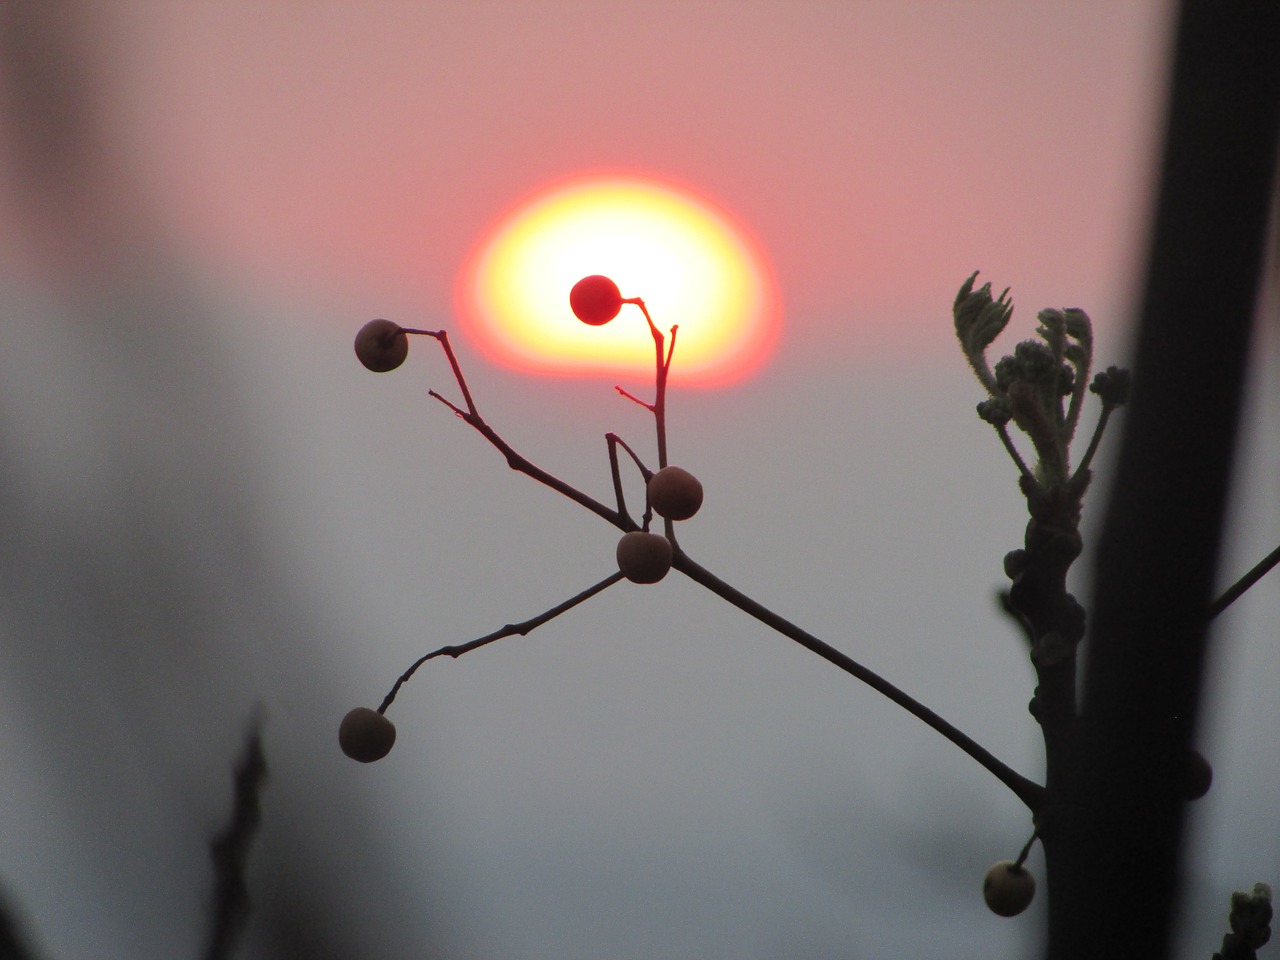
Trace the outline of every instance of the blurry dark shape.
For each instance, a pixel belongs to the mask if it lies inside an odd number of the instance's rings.
[[[110,44],[94,31],[105,8],[91,3],[6,0],[0,7],[0,188],[12,217],[0,234],[38,274],[38,307],[5,312],[0,328],[16,349],[0,351],[0,485],[6,505],[0,532],[0,673],[39,710],[25,733],[39,741],[58,802],[56,826],[63,837],[92,836],[70,854],[89,876],[77,878],[77,890],[112,883],[120,899],[162,914],[169,881],[206,878],[202,858],[141,869],[119,850],[144,830],[130,796],[139,787],[152,802],[207,806],[198,792],[211,763],[202,742],[176,747],[168,738],[175,716],[193,727],[216,728],[239,698],[279,693],[244,666],[271,656],[271,644],[330,634],[273,554],[264,515],[272,510],[251,412],[234,387],[241,372],[225,341],[228,318],[191,280],[195,265],[181,261],[133,174],[129,142],[114,130],[111,106]],[[237,932],[245,956],[355,958],[362,930],[334,928],[351,906],[317,878],[330,874],[338,841],[315,833],[306,817],[317,812],[296,778],[278,786],[297,803],[262,824],[253,872],[271,884],[255,898],[254,922],[243,924],[243,855],[257,822],[254,794],[262,772],[250,748],[238,779],[235,815],[213,852],[219,871],[207,957],[225,956]],[[68,898],[55,903],[32,877],[14,877],[30,885],[25,904],[52,938],[51,913],[75,936],[89,925]],[[36,370],[58,404],[41,404],[20,393],[29,382],[9,373]],[[49,362],[44,344],[61,339],[85,346],[65,368]],[[4,832],[15,835],[44,810],[6,806]],[[179,929],[183,951],[157,950],[152,956],[198,955],[206,931]],[[139,758],[136,770],[112,769],[103,747]],[[315,697],[328,687],[321,668],[302,667]],[[157,923],[136,933],[140,942],[175,924]],[[28,957],[0,940],[0,960]],[[117,716],[102,717],[101,704],[126,705]],[[314,774],[303,761],[290,768],[298,775]],[[275,909],[279,897],[289,897],[290,911]]]
[[[261,734],[261,721],[255,718],[246,740],[244,753],[236,768],[234,780],[234,802],[232,816],[225,829],[211,843],[211,855],[214,865],[215,879],[212,918],[209,942],[205,955],[206,960],[225,960],[229,957],[249,915],[250,901],[245,877],[249,852],[261,821],[260,793],[267,777],[267,769]]]
[[[3,899],[0,899],[0,959],[5,960],[38,960],[37,954],[28,947],[20,932],[20,925]]]
[[[1270,924],[1273,916],[1271,890],[1266,884],[1256,883],[1251,893],[1239,891],[1232,894],[1229,920],[1232,932],[1224,936],[1221,952],[1214,955],[1214,960],[1256,960],[1257,950],[1268,942],[1271,936]]]
[[[1280,5],[1186,0],[1179,11],[1161,174],[1134,367],[1133,397],[1097,557],[1095,604],[1080,726],[1056,807],[1043,834],[1051,890],[1048,953],[1051,960],[1104,957],[1167,958],[1180,887],[1184,799],[1167,785],[1178,783],[1196,728],[1214,582],[1274,185],[1280,103]]]
[[[74,2],[50,4],[32,0],[9,0],[0,6],[0,86],[7,94],[0,102],[1,150],[8,153],[0,167],[9,169],[25,240],[39,262],[88,276],[109,276],[121,256],[133,254],[142,237],[141,196],[117,159],[96,91],[94,47],[86,36],[92,29],[92,7]]]

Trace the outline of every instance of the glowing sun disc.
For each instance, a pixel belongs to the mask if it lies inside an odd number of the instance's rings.
[[[504,217],[477,248],[461,278],[458,299],[467,330],[483,353],[503,364],[535,372],[555,374],[653,374],[654,344],[637,306],[625,305],[620,315],[605,326],[593,327],[576,320],[569,307],[569,290],[584,276],[601,273],[614,279],[625,298],[641,297],[661,332],[679,326],[671,378],[694,383],[721,383],[746,377],[761,364],[777,336],[774,294],[763,259],[741,229],[707,202],[677,188],[635,176],[599,176],[570,181],[539,193]]]

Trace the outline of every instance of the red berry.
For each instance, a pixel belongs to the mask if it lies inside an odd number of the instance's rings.
[[[676,466],[668,466],[655,473],[648,482],[648,493],[650,505],[662,517],[675,521],[687,520],[696,514],[703,501],[703,486],[690,472]]]
[[[1034,897],[1036,886],[1034,876],[1023,867],[1018,866],[1012,861],[1000,861],[992,865],[984,878],[983,889],[984,900],[990,909],[999,916],[1010,917],[1020,914],[1028,907]]]
[[[404,362],[408,351],[408,337],[399,325],[387,319],[374,319],[365,324],[356,335],[354,346],[357,357],[366,368],[374,372],[386,372],[396,369]]]
[[[617,544],[616,557],[619,568],[626,578],[632,582],[644,584],[656,583],[665,577],[672,564],[673,552],[670,542],[661,535],[640,531],[633,531],[623,535]]]
[[[622,298],[618,287],[610,278],[600,275],[592,275],[579,280],[570,291],[570,304],[574,315],[584,323],[597,326],[607,323],[619,314],[622,304]]]
[[[385,757],[391,749],[396,739],[396,731],[393,723],[382,714],[368,707],[357,707],[347,713],[340,724],[339,743],[344,755],[363,763],[370,763]]]

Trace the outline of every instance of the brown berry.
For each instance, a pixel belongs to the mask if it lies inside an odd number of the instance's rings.
[[[703,488],[701,482],[686,470],[676,466],[668,466],[655,473],[648,482],[648,493],[650,505],[662,517],[675,521],[686,520],[695,515],[703,502]]]
[[[397,324],[387,319],[374,319],[365,324],[357,333],[354,345],[356,355],[362,364],[371,371],[380,373],[394,370],[404,362],[408,351],[408,338],[403,329]]]
[[[340,725],[338,738],[343,754],[362,763],[371,763],[386,756],[394,744],[396,737],[396,730],[392,722],[382,714],[367,707],[357,707],[347,712]]]
[[[1034,897],[1036,885],[1034,877],[1025,867],[1018,866],[1012,861],[1005,860],[994,863],[985,876],[983,886],[983,896],[988,907],[996,914],[1003,917],[1011,917],[1019,914],[1027,908]]]
[[[619,569],[629,581],[644,584],[655,583],[663,579],[671,567],[673,556],[672,546],[666,538],[658,534],[640,531],[633,531],[623,535],[617,546],[616,556]]]

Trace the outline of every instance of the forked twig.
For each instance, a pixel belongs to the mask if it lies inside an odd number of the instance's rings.
[[[669,519],[666,532],[674,551],[673,568],[750,615],[863,682],[927,724],[992,773],[1033,811],[1044,803],[1045,789],[1012,769],[971,738],[929,708],[860,663],[777,614],[697,564],[675,543]],[[625,531],[635,528],[622,510],[614,511],[536,466],[519,454],[482,419],[470,398],[465,412],[432,390],[432,394],[480,433],[506,457],[509,465],[568,497]],[[663,355],[663,336],[644,311],[656,344],[658,388],[654,411],[658,429],[660,464],[665,467],[665,386],[670,354]],[[426,660],[443,655],[454,656],[501,637],[521,632],[522,624],[508,627],[461,647],[445,647],[421,658],[397,681],[379,711],[386,709],[405,680]],[[623,577],[620,572],[528,623],[535,626],[586,599]],[[445,348],[464,397],[470,397],[462,372],[448,345],[447,335],[442,331],[436,337]]]

